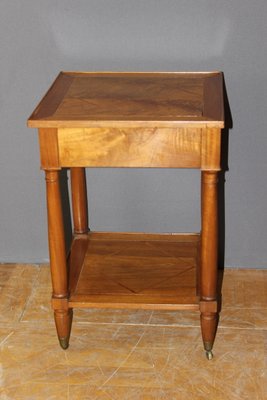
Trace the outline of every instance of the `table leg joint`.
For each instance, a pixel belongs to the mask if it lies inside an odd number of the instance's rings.
[[[55,310],[60,310],[64,311],[69,309],[68,299],[66,298],[57,298],[53,296],[52,297],[52,308]]]
[[[210,301],[205,300],[201,300],[199,305],[200,307],[200,312],[203,313],[217,313],[218,311],[218,302],[215,300],[208,300]]]

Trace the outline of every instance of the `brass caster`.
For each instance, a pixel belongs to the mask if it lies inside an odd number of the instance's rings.
[[[69,347],[69,338],[59,338],[59,342],[62,349],[65,350]]]
[[[206,356],[208,360],[212,360],[213,358],[213,354],[211,350],[207,351],[206,352]]]

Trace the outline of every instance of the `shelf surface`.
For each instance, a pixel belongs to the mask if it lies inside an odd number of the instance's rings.
[[[121,308],[162,309],[186,309],[199,310],[199,301],[196,291],[196,283],[199,241],[199,234],[150,234],[128,233],[90,233],[74,239],[70,257],[70,292],[69,307],[78,307]]]

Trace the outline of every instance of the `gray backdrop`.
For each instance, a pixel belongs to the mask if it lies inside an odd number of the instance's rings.
[[[0,6],[0,180],[1,184],[0,207],[1,213],[0,262],[43,262],[48,259],[46,219],[45,188],[43,173],[39,168],[39,154],[36,130],[26,128],[26,119],[60,70],[126,70],[130,71],[153,70],[171,71],[224,70],[226,84],[234,128],[229,130],[229,170],[225,175],[225,265],[236,267],[267,267],[267,157],[267,81],[266,76],[267,54],[267,0],[219,0],[143,0],[0,0]],[[103,230],[172,231],[199,231],[199,172],[186,170],[134,170],[92,169],[87,171],[91,229]]]

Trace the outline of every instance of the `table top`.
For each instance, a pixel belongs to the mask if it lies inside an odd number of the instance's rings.
[[[221,72],[199,72],[195,73],[169,72],[61,72],[28,120],[28,127],[45,128],[93,127],[162,127],[170,127],[188,124],[222,128],[224,124],[223,97],[223,77]]]

